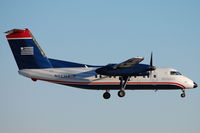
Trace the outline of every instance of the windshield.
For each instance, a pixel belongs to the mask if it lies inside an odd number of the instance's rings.
[[[182,75],[180,72],[176,71],[170,71],[170,75]]]

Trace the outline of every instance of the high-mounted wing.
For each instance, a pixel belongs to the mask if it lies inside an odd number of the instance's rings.
[[[109,64],[105,66],[101,67],[97,69],[96,68],[96,73],[98,74],[110,76],[129,76],[136,75],[142,72],[146,72],[149,68],[149,65],[145,65],[143,64],[137,65],[143,60],[145,59],[142,57],[135,57],[130,59],[129,59],[121,63],[117,64]]]
[[[123,68],[133,67],[134,65],[138,64],[145,59],[142,57],[135,57],[130,59],[129,59],[121,63],[116,65],[113,67],[114,69]]]

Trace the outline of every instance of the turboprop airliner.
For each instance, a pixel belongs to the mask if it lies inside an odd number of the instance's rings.
[[[35,81],[40,80],[68,86],[86,89],[95,90],[104,90],[103,97],[104,99],[108,99],[111,97],[110,90],[118,90],[118,97],[125,97],[125,90],[173,90],[177,89],[182,90],[181,97],[185,97],[185,90],[188,89],[196,88],[197,84],[176,70],[171,68],[161,68],[153,66],[153,58],[151,53],[150,64],[140,64],[145,59],[142,57],[134,57],[127,60],[123,62],[116,64],[110,64],[103,66],[97,66],[77,63],[73,62],[65,61],[49,58],[45,54],[30,31],[29,29],[13,29],[6,32],[6,37],[10,46],[16,62],[19,69],[19,74],[29,78]]]

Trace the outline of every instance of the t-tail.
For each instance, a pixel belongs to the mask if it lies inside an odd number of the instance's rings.
[[[49,60],[46,56],[37,42],[31,33],[30,30],[26,29],[15,29],[5,32],[7,33],[6,38],[7,38],[11,49],[14,56],[16,62],[18,66],[19,70],[24,69],[37,69],[48,68],[52,68],[52,66]]]

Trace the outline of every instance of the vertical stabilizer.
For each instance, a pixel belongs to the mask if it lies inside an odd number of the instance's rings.
[[[19,69],[37,69],[48,68],[52,68],[52,66],[45,54],[31,33],[30,30],[26,29],[15,29],[5,32],[7,33],[6,38],[7,38],[11,49],[17,64]]]

